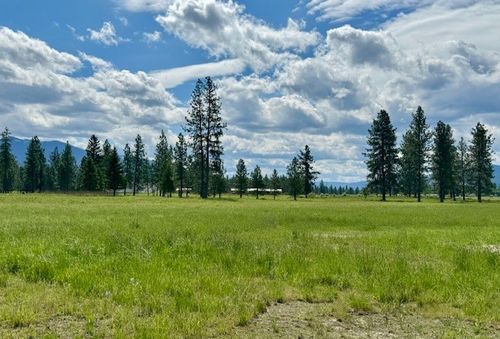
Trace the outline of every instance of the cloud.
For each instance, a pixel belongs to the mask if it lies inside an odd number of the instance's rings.
[[[430,5],[440,1],[434,0],[374,0],[370,1],[348,0],[309,0],[307,6],[310,14],[319,14],[318,20],[328,20],[345,21],[354,17],[360,16],[367,12],[387,12],[409,10]]]
[[[80,59],[87,62],[92,66],[93,70],[104,70],[113,68],[113,64],[109,62],[91,55],[85,54],[87,53],[80,52],[79,55]]]
[[[109,46],[117,46],[121,42],[127,41],[128,40],[117,36],[116,30],[114,26],[111,22],[104,22],[103,25],[99,31],[96,31],[89,28],[87,30],[89,33],[89,39],[103,44]]]
[[[66,26],[71,32],[74,38],[79,41],[83,41],[82,42],[86,40],[85,36],[78,34],[76,28],[70,25],[66,25]]]
[[[161,39],[161,32],[157,31],[155,31],[150,33],[148,32],[144,32],[143,34],[144,40],[148,43],[152,43],[159,42]]]
[[[172,0],[116,0],[117,3],[123,8],[129,11],[134,12],[159,12],[167,9],[169,5],[174,1]]]
[[[150,75],[158,80],[167,89],[175,87],[188,81],[209,76],[213,77],[217,77],[237,74],[243,72],[246,67],[245,63],[238,59],[229,59],[224,61],[181,67],[151,72]]]
[[[50,47],[46,43],[29,37],[23,33],[4,28],[0,30],[0,83],[2,90],[0,97],[0,117],[18,136],[29,137],[35,134],[44,137],[84,142],[92,132],[108,138],[122,146],[139,132],[152,141],[156,133],[163,128],[167,131],[183,121],[185,110],[179,102],[154,78],[143,72],[133,72],[113,68],[112,64],[96,57],[80,52],[79,57],[58,51]],[[75,77],[71,74],[82,67],[83,62],[91,63],[94,72],[86,77]]]
[[[80,60],[76,57],[67,53],[57,51],[51,48],[43,41],[31,38],[22,32],[11,30],[5,27],[0,27],[0,44],[2,47],[0,50],[0,73],[6,74],[12,69],[11,65],[16,66],[25,72],[35,69],[42,71],[51,71],[65,74],[69,74],[79,69],[82,65]]]
[[[175,0],[168,7],[165,14],[157,16],[156,20],[166,30],[184,41],[193,47],[205,49],[213,56],[235,58],[241,59],[256,71],[263,71],[294,57],[294,53],[304,52],[307,48],[317,44],[319,36],[316,32],[307,32],[302,30],[301,24],[290,19],[286,27],[279,29],[275,29],[251,16],[244,13],[244,7],[232,1],[206,0],[189,0],[183,1]]]

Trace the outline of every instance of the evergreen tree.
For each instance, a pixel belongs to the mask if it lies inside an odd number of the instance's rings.
[[[205,167],[205,160],[206,156],[205,149],[205,140],[206,118],[203,97],[203,90],[204,84],[199,78],[191,96],[190,107],[186,121],[185,131],[190,135],[190,144],[194,158],[192,164],[197,169],[190,172],[197,172],[199,176],[199,192],[201,197],[204,197],[205,177],[205,172],[208,171],[208,167]]]
[[[257,165],[254,170],[251,174],[252,187],[256,189],[256,199],[258,199],[260,190],[264,188],[263,186],[264,186],[263,178],[260,167]]]
[[[304,182],[304,186],[303,190],[307,199],[309,193],[311,193],[313,189],[315,181],[320,172],[314,171],[313,167],[314,159],[311,153],[310,149],[308,145],[306,145],[303,151],[301,151],[298,158],[300,163],[302,173]]]
[[[453,178],[453,169],[455,153],[454,144],[451,128],[450,126],[439,121],[434,132],[434,140],[432,162],[432,171],[434,180],[438,188],[438,195],[441,203],[444,201],[447,192],[451,190],[453,185],[452,176]]]
[[[141,181],[142,184],[146,189],[147,194],[149,197],[151,185],[153,184],[154,178],[154,165],[153,163],[148,160],[150,159],[145,158],[143,162],[142,168],[141,171]]]
[[[124,148],[123,170],[124,172],[124,195],[126,195],[127,189],[127,188],[132,186],[134,175],[134,162],[132,152],[129,145],[127,143]]]
[[[432,135],[426,122],[426,119],[424,111],[420,105],[413,115],[413,119],[410,125],[410,131],[412,135],[413,143],[413,147],[412,148],[414,152],[412,155],[415,175],[415,186],[418,202],[420,202],[424,184],[424,177],[425,173],[428,169],[427,165],[429,157],[430,147],[430,143]]]
[[[415,140],[414,135],[411,131],[407,131],[403,136],[403,140],[401,146],[400,172],[399,175],[400,187],[404,194],[409,197],[417,192],[416,183],[416,177],[417,177],[415,169],[416,169],[415,160]]]
[[[297,200],[297,196],[300,194],[301,186],[303,187],[303,180],[300,163],[298,158],[294,157],[292,161],[287,168],[287,173],[289,185],[289,193],[293,196],[294,200]]]
[[[325,194],[327,193],[327,189],[325,184],[323,180],[320,180],[319,189],[319,193],[321,194]]]
[[[221,113],[221,105],[220,98],[217,94],[217,87],[210,77],[207,77],[205,81],[204,94],[204,101],[206,109],[205,130],[205,139],[204,143],[205,147],[205,169],[204,173],[205,177],[204,181],[205,185],[203,189],[203,198],[208,198],[208,186],[209,170],[215,171],[216,180],[218,183],[223,175],[222,170],[223,166],[221,158],[223,154],[223,149],[221,141],[226,125],[222,120]]]
[[[457,176],[458,176],[460,192],[463,200],[464,202],[466,199],[467,171],[468,166],[467,164],[467,160],[468,148],[463,136],[458,143],[457,156]]]
[[[113,196],[116,196],[116,192],[121,186],[124,182],[123,172],[123,168],[116,147],[113,147],[110,153],[107,163],[107,188],[113,190]]]
[[[186,179],[187,175],[186,175],[188,163],[188,154],[186,142],[182,133],[179,133],[178,139],[175,145],[174,153],[175,163],[175,174],[179,183],[179,198],[182,198],[182,193],[185,187]]]
[[[14,188],[16,172],[17,164],[14,155],[12,154],[11,145],[10,132],[7,127],[1,134],[0,147],[0,188],[3,193],[11,192]]]
[[[97,190],[99,184],[98,180],[99,176],[98,169],[95,163],[90,156],[84,156],[81,161],[80,176],[81,176],[80,181],[81,189],[91,192]]]
[[[49,158],[49,163],[46,169],[46,189],[50,191],[54,191],[59,189],[58,180],[58,176],[61,160],[59,152],[57,146],[50,155]]]
[[[168,193],[169,197],[171,197],[172,193],[175,189],[174,181],[173,176],[172,164],[170,162],[166,161],[163,166],[165,166],[164,167],[161,172],[162,173],[161,184],[161,188],[162,196],[164,196]]]
[[[103,188],[103,183],[102,162],[103,156],[102,151],[99,140],[96,135],[93,134],[90,138],[86,150],[86,155],[82,160],[80,173],[81,175],[81,181],[82,189],[86,191],[96,191]]]
[[[483,193],[489,192],[493,186],[491,179],[493,178],[493,171],[492,160],[493,152],[492,148],[494,139],[483,124],[479,123],[471,130],[472,138],[470,149],[469,147],[470,159],[471,183],[477,196],[478,202],[482,202]]]
[[[60,165],[58,169],[58,187],[63,191],[67,192],[73,189],[76,176],[76,162],[74,157],[72,153],[72,148],[67,141],[65,147],[61,154],[60,159]]]
[[[37,189],[40,193],[43,189],[45,170],[45,162],[46,162],[43,149],[40,141],[37,136],[36,136],[31,139],[27,149],[24,170],[24,176],[25,182],[24,186],[26,191],[34,193]]]
[[[145,160],[145,147],[141,136],[138,134],[135,140],[133,155],[133,195],[135,196],[140,189],[143,167]]]
[[[275,201],[275,199],[277,194],[277,190],[281,188],[280,181],[277,170],[275,169],[274,168],[270,181],[270,185],[273,192],[273,197]]]
[[[158,144],[156,145],[154,165],[154,175],[156,184],[159,188],[162,187],[161,183],[163,176],[163,171],[167,168],[165,165],[166,162],[171,162],[172,157],[168,143],[167,138],[163,130],[162,130],[160,135]],[[158,193],[163,196],[162,192]]]
[[[102,187],[100,188],[109,188],[109,182],[108,171],[112,154],[112,147],[108,140],[106,139],[103,144],[102,149],[102,156],[101,167],[100,171],[102,174],[102,179],[101,177],[102,183]]]
[[[240,196],[241,199],[243,194],[246,191],[248,183],[248,175],[245,163],[243,159],[240,159],[237,164],[236,169],[236,174],[235,176],[236,180],[236,184],[238,188],[238,192]]]
[[[395,185],[396,179],[396,168],[398,161],[395,128],[393,128],[389,115],[385,110],[380,110],[369,131],[368,146],[365,156],[368,157],[367,164],[369,172],[367,179],[371,189],[382,194],[382,201],[386,201],[386,195],[391,192]]]

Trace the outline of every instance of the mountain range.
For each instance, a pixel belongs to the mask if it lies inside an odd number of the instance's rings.
[[[22,139],[14,137],[11,137],[12,152],[16,159],[19,164],[23,164],[25,160],[26,155],[26,151],[30,142],[30,139]],[[65,143],[60,141],[41,141],[44,152],[46,159],[49,159],[50,154],[57,148],[60,154],[62,152],[65,146]],[[81,160],[85,154],[85,150],[74,146],[71,146],[77,164],[79,164]]]

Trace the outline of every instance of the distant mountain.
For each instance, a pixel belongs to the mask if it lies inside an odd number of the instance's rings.
[[[28,139],[20,139],[15,137],[11,137],[12,151],[18,162],[21,166],[25,160],[26,151],[28,147],[30,140]],[[65,143],[58,141],[41,141],[44,151],[46,159],[49,159],[49,155],[57,148],[60,154],[62,152],[65,146]],[[73,154],[76,160],[78,165],[85,154],[85,150],[74,146],[72,148]]]
[[[497,187],[500,187],[500,165],[494,165],[494,177],[493,182],[496,183]]]

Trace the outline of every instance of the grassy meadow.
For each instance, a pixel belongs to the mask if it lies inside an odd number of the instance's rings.
[[[449,317],[469,320],[478,325],[500,323],[500,201],[473,203],[424,201],[421,205],[411,201],[392,201],[385,203],[363,198],[319,198],[291,201],[288,197],[256,199],[249,197],[239,199],[233,196],[212,200],[147,197],[109,197],[0,194],[0,337],[35,336],[81,336],[146,337],[167,336],[171,337],[232,336],[235,329],[243,327],[273,302],[331,302],[339,314],[348,314],[353,310],[368,312],[399,312],[410,309],[431,318]]]

